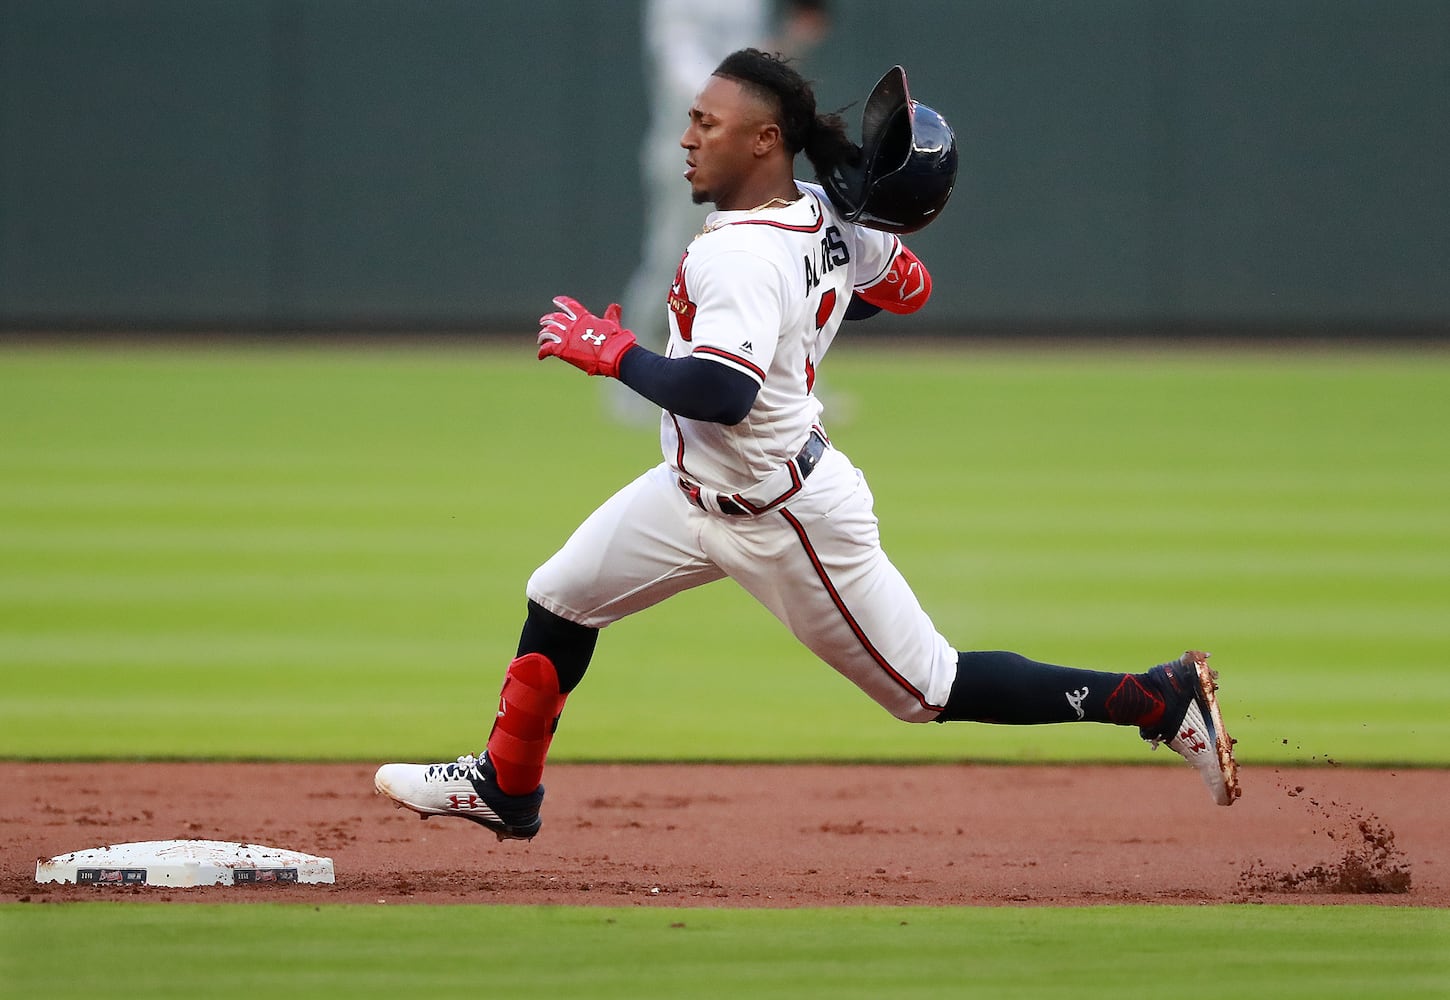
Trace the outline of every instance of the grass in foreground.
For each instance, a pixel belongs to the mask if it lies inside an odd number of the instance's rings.
[[[0,991],[9,996],[77,997],[114,996],[252,998],[258,995],[354,998],[446,993],[561,997],[981,997],[1079,1000],[1153,994],[1304,998],[1441,998],[1450,987],[1450,912],[1352,906],[1039,909],[948,909],[898,908],[806,910],[596,909],[463,906],[383,908],[257,904],[223,906],[96,903],[0,906]]]

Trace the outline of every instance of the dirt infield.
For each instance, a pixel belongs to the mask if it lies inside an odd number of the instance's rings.
[[[1191,771],[1180,767],[557,765],[549,769],[544,829],[532,843],[501,843],[473,823],[437,818],[425,822],[372,793],[372,765],[165,763],[44,764],[0,762],[0,902],[58,902],[104,898],[207,902],[276,900],[341,903],[544,903],[585,905],[744,906],[1286,902],[1450,906],[1450,771],[1246,767],[1243,798],[1231,808],[1214,807]],[[189,889],[37,885],[36,860],[90,847],[159,839],[215,839],[299,850],[334,858],[338,882],[331,886],[248,886]]]

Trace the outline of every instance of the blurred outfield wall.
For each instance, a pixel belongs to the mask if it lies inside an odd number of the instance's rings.
[[[636,4],[558,0],[0,0],[0,329],[96,327],[495,329],[529,327],[558,291],[599,306],[619,296],[636,256],[641,228],[637,151],[646,117]],[[907,329],[1292,330],[1296,331],[1450,333],[1450,3],[1445,0],[893,0],[836,0],[833,35],[803,63],[826,110],[858,101],[891,63],[906,65],[915,94],[954,123],[964,156],[959,189],[943,218],[912,241],[936,274],[936,306]]]

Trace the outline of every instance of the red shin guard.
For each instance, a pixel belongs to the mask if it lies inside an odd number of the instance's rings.
[[[538,653],[530,653],[515,659],[509,665],[500,697],[499,711],[487,743],[487,754],[495,769],[499,788],[508,795],[524,795],[533,792],[540,784],[546,756],[567,696],[560,693],[556,669],[548,657]]]

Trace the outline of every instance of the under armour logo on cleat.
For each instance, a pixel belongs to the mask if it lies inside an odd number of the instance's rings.
[[[1086,717],[1082,707],[1082,703],[1089,693],[1089,688],[1084,687],[1078,690],[1066,692],[1065,695],[1070,705],[1076,714],[1077,719],[1081,721]]]
[[[1200,753],[1208,749],[1208,743],[1200,736],[1195,728],[1186,728],[1179,733],[1179,740],[1185,743],[1190,751],[1194,753]]]

